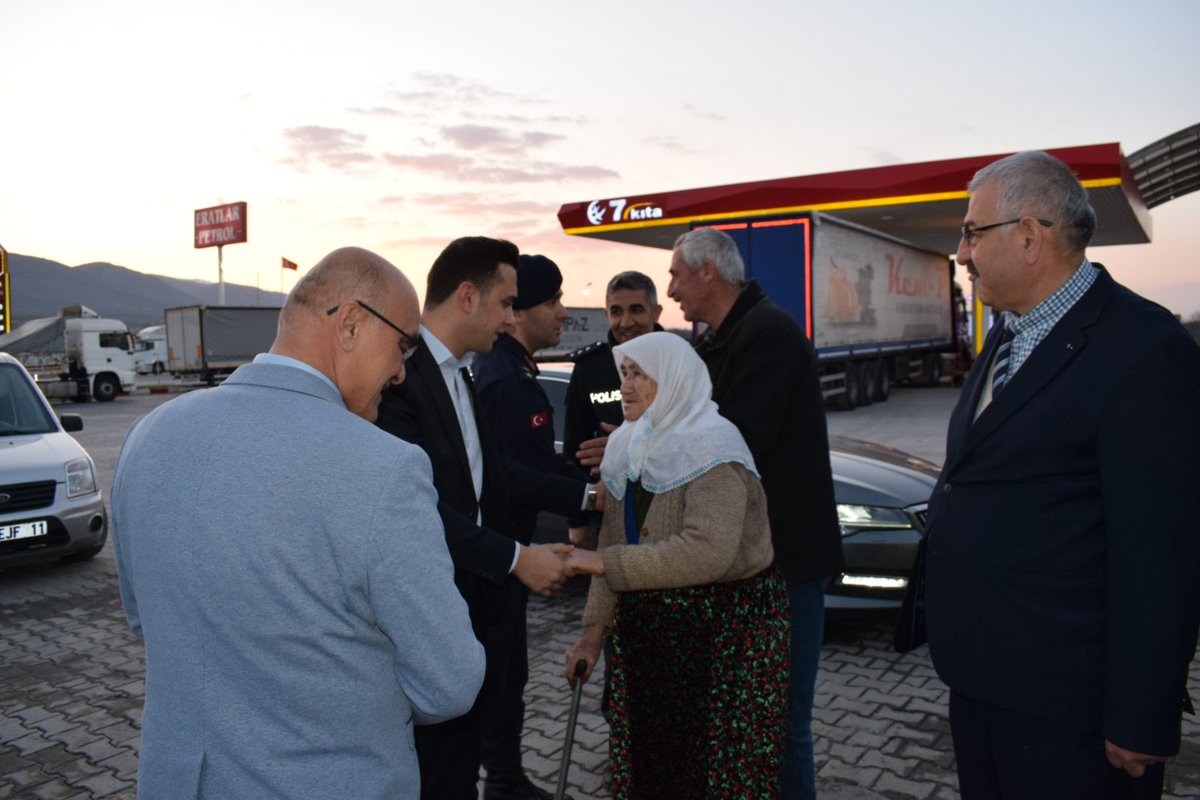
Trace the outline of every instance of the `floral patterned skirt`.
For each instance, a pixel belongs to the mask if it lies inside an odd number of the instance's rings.
[[[614,800],[696,800],[734,798],[762,800],[779,797],[781,765],[788,707],[789,619],[786,586],[774,567],[745,580],[673,589],[621,593],[613,631],[611,758]]]

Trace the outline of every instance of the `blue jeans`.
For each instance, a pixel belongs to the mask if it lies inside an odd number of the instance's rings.
[[[783,763],[782,786],[782,800],[816,800],[812,726],[812,712],[823,637],[824,621],[824,597],[827,580],[823,578],[818,580],[788,585],[791,626],[791,667],[789,696],[790,708]]]

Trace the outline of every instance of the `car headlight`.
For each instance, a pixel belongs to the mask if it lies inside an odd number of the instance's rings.
[[[866,529],[905,529],[912,528],[911,520],[903,510],[890,507],[838,504],[837,508],[839,524],[842,536],[848,536]]]
[[[66,475],[67,497],[71,498],[96,492],[96,483],[91,462],[86,458],[82,458],[71,461],[66,464]]]

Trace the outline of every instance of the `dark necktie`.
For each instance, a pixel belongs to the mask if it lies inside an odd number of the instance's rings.
[[[1011,358],[1011,352],[1012,342],[1015,335],[1009,327],[1005,326],[1001,338],[999,346],[996,352],[992,382],[992,393],[993,399],[1007,383],[1009,377],[1009,366]]]

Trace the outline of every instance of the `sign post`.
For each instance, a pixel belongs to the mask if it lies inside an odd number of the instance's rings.
[[[223,276],[223,248],[224,244],[243,243],[247,241],[247,202],[237,202],[194,211],[194,248],[200,248],[216,246],[218,250],[218,305],[225,305],[225,290]]]
[[[8,252],[0,245],[0,334],[11,332],[10,288],[8,264]]]

